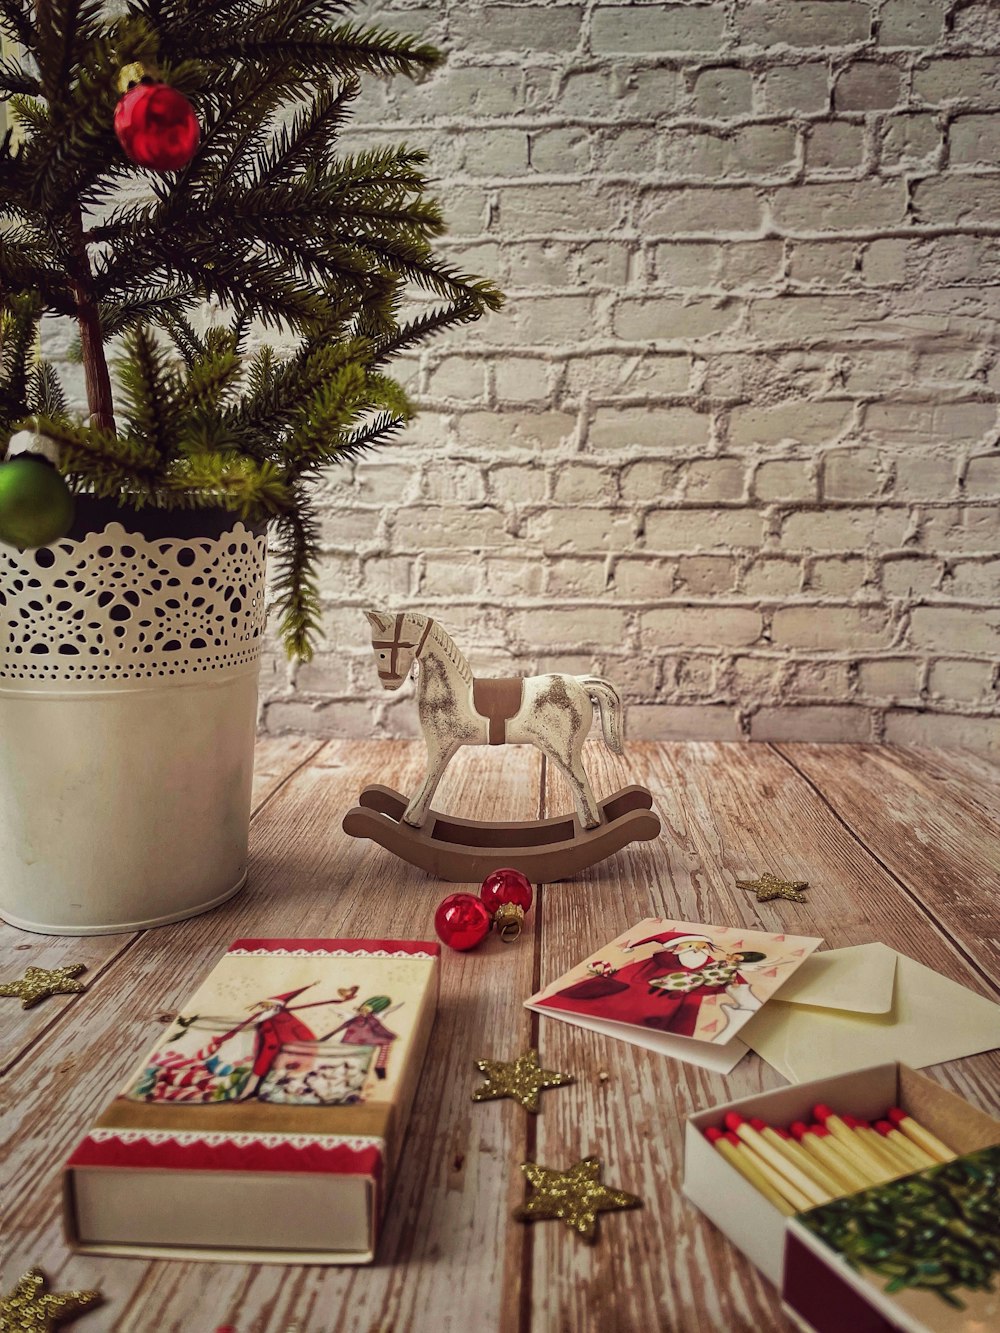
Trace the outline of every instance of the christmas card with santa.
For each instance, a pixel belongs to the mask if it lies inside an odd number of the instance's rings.
[[[818,938],[778,934],[736,928],[649,918],[637,924],[526,1001],[529,1009],[727,1074],[749,1049],[736,1034],[823,941]]]
[[[439,946],[429,942],[369,939],[240,939],[231,946],[77,1147],[64,1170],[67,1228],[71,1241],[85,1252],[312,1263],[363,1262],[373,1257],[377,1228],[415,1091],[436,1008]]]

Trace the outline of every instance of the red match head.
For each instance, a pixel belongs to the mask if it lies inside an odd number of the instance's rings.
[[[774,1132],[780,1137],[787,1140],[791,1138],[791,1136],[787,1130],[780,1127],[774,1127]]]
[[[862,1126],[864,1123],[855,1116],[848,1114],[844,1114],[840,1118],[846,1126],[852,1129],[856,1129]]]
[[[801,1121],[795,1121],[789,1127],[792,1135],[799,1141],[808,1133],[809,1128],[805,1122]]]
[[[874,1128],[882,1135],[886,1136],[894,1132],[894,1126],[887,1120],[879,1120],[875,1122]]]
[[[744,1119],[739,1113],[731,1111],[725,1115],[724,1122],[727,1128],[732,1131],[736,1130],[745,1123]]]
[[[736,1133],[728,1132],[723,1137],[734,1146],[739,1147],[740,1145],[740,1141]]]
[[[748,1120],[751,1126],[755,1131],[760,1132],[768,1127],[766,1122],[762,1119],[758,1117],[752,1117]]]
[[[813,1109],[813,1113],[814,1119],[822,1124],[831,1116],[835,1113],[825,1104],[820,1103],[815,1105]]]
[[[830,1136],[830,1130],[823,1125],[816,1124],[809,1127],[809,1132],[813,1133],[820,1137]]]
[[[904,1120],[908,1118],[907,1112],[898,1107],[893,1107],[888,1110],[886,1118],[896,1127]]]
[[[724,1137],[724,1131],[716,1127],[709,1127],[704,1131],[704,1135],[708,1141],[714,1144],[721,1138]]]

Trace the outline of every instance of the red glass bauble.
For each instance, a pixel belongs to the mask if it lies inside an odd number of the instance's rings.
[[[480,891],[480,898],[491,916],[501,904],[510,903],[517,905],[525,912],[530,908],[533,898],[533,892],[529,880],[518,870],[511,868],[499,868],[491,873],[483,882]]]
[[[449,895],[443,899],[436,910],[434,923],[437,935],[444,944],[456,950],[463,951],[476,947],[489,931],[491,923],[490,914],[480,899],[469,893],[460,892]]]
[[[115,132],[127,156],[136,164],[158,172],[180,170],[192,160],[199,144],[201,131],[197,117],[190,103],[180,92],[164,83],[138,83],[118,100],[114,118]]]

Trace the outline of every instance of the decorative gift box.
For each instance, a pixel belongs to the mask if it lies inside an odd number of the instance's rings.
[[[87,1253],[273,1262],[362,1263],[374,1258],[378,1228],[425,1054],[437,1003],[439,945],[430,942],[381,940],[242,939],[235,942],[73,1153],[64,1167],[65,1230],[72,1246]]]
[[[783,1307],[799,1327],[812,1333],[881,1333],[892,1330],[968,1333],[1000,1325],[1000,1219],[996,1184],[1000,1161],[1000,1122],[925,1076],[895,1062],[790,1087],[698,1112],[687,1121],[683,1191],[782,1292]],[[732,1112],[777,1126],[808,1119],[819,1102],[867,1120],[897,1105],[960,1154],[956,1161],[900,1177],[787,1218],[719,1153],[704,1135]],[[912,1218],[924,1209],[920,1252],[916,1252]],[[952,1240],[969,1243],[965,1257],[952,1255]],[[860,1233],[879,1242],[876,1247],[859,1244]],[[948,1213],[933,1220],[934,1209]],[[941,1227],[935,1244],[933,1226]]]

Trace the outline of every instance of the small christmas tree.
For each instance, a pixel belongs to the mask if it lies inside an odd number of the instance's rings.
[[[432,252],[431,241],[445,229],[439,206],[426,194],[425,155],[400,146],[345,155],[337,144],[365,74],[418,74],[440,61],[437,51],[412,39],[348,21],[345,0],[129,0],[115,7],[84,0],[0,0],[0,24],[9,52],[0,63],[0,98],[10,106],[14,126],[0,144],[0,445],[24,423],[59,446],[59,469],[71,491],[164,508],[221,506],[249,519],[275,522],[281,631],[289,653],[308,658],[318,625],[317,526],[310,488],[323,468],[392,437],[413,414],[406,395],[384,370],[393,353],[500,306],[502,298],[492,283],[457,273]],[[36,356],[39,321],[45,312],[70,317],[78,323],[90,418],[73,420],[54,370]],[[219,323],[200,334],[193,315],[210,298],[221,312]],[[404,313],[404,302],[417,289],[425,298],[415,315]],[[110,341],[118,390],[116,402],[106,349]],[[278,334],[283,353],[265,341]]]

